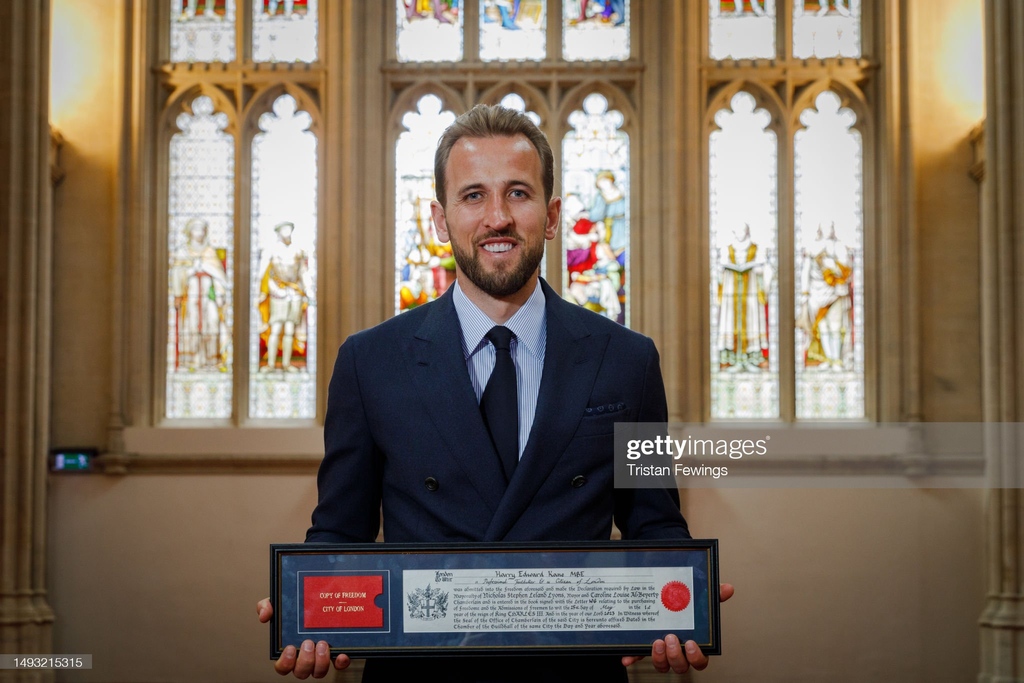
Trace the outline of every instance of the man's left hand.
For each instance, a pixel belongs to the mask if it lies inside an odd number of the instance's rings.
[[[682,644],[674,634],[669,634],[665,638],[654,641],[651,655],[654,668],[661,673],[665,673],[670,670],[679,674],[687,672],[691,667],[698,671],[706,668],[708,664],[708,657],[703,654],[695,641],[690,640]],[[732,584],[720,584],[720,602],[725,602],[735,593]],[[623,665],[627,667],[644,658],[641,656],[629,656],[621,658]]]

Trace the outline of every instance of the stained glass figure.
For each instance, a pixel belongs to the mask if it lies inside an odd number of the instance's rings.
[[[546,55],[546,0],[480,0],[480,56],[483,61],[543,60]]]
[[[563,252],[565,297],[622,324],[629,324],[628,304],[629,196],[629,138],[621,128],[624,121],[621,111],[609,110],[609,103],[602,94],[592,93],[583,100],[583,108],[570,114],[568,121],[572,128],[563,139]]]
[[[317,315],[316,281],[317,187],[317,138],[310,128],[312,119],[309,113],[299,110],[294,97],[284,94],[275,100],[271,111],[259,117],[259,131],[252,141],[251,283],[252,301],[250,319],[250,416],[258,418],[314,418],[316,409]]]
[[[710,25],[709,38],[710,55],[712,59],[743,59],[774,58],[776,54],[776,0],[708,0]]]
[[[439,242],[429,206],[435,195],[433,171],[434,152],[441,134],[456,118],[451,111],[442,111],[442,102],[436,95],[424,95],[417,103],[417,112],[407,112],[401,121],[406,130],[401,133],[396,144],[396,240],[395,245],[396,271],[396,312],[401,312],[435,299],[446,291],[455,280],[455,261],[450,245]]]
[[[777,213],[777,136],[768,128],[772,116],[764,109],[757,109],[755,99],[743,90],[732,97],[729,109],[722,109],[715,114],[716,129],[709,136],[710,233],[711,310],[711,417],[716,419],[745,418],[774,418],[779,416],[778,325],[778,296],[776,287],[778,218]]]
[[[796,415],[801,419],[863,418],[864,414],[864,306],[862,172],[862,138],[855,127],[856,114],[843,106],[837,94],[827,91],[817,96],[814,109],[806,109],[799,118],[803,128],[795,134],[795,236],[797,275],[795,338],[796,350]]]
[[[229,120],[224,113],[216,112],[211,97],[199,96],[191,102],[191,113],[181,113],[176,120],[179,131],[171,136],[169,154],[168,264],[168,324],[166,390],[166,416],[170,418],[226,418],[231,417],[233,353],[232,347],[234,246],[233,235],[234,141],[225,130]]]
[[[794,0],[793,35],[793,51],[796,58],[861,57],[861,0]]]
[[[608,61],[630,59],[630,31],[629,0],[563,0],[563,58],[567,61]]]
[[[463,33],[461,3],[465,0],[395,0],[397,15],[397,57],[400,62],[458,61],[463,58]]]
[[[257,62],[313,62],[317,60],[318,31],[317,0],[253,0],[253,27],[252,40],[253,60]]]
[[[232,62],[236,57],[235,0],[173,0],[170,4],[171,11],[170,24],[170,62]]]

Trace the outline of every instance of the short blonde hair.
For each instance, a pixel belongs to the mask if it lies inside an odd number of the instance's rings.
[[[491,106],[479,104],[457,118],[444,132],[440,138],[434,161],[435,193],[443,208],[446,204],[446,169],[451,150],[457,141],[463,137],[482,138],[525,136],[533,145],[537,151],[541,161],[543,189],[545,197],[545,202],[549,202],[553,194],[554,174],[553,152],[547,139],[537,126],[523,113],[498,105]]]

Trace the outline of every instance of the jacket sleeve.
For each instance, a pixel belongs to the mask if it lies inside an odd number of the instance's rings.
[[[340,348],[330,384],[324,429],[325,453],[317,478],[318,503],[312,514],[312,525],[306,534],[306,542],[373,542],[378,534],[380,522],[382,455],[375,443],[365,412],[356,360],[359,339],[351,337]]]
[[[687,523],[681,514],[678,490],[673,488],[630,489],[615,488],[615,522],[625,539],[690,539]],[[643,387],[640,408],[637,418],[637,422],[667,423],[668,417],[666,395],[660,367],[659,355],[652,340],[644,338],[646,346]]]

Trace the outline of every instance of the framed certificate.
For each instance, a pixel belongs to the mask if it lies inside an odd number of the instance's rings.
[[[516,654],[649,654],[652,642],[670,633],[698,643],[705,654],[720,655],[718,540],[643,541],[639,542],[429,545],[411,544],[292,544],[271,546],[271,658],[276,659],[287,645],[299,646],[306,639],[329,642],[333,656],[343,652],[351,657]]]

